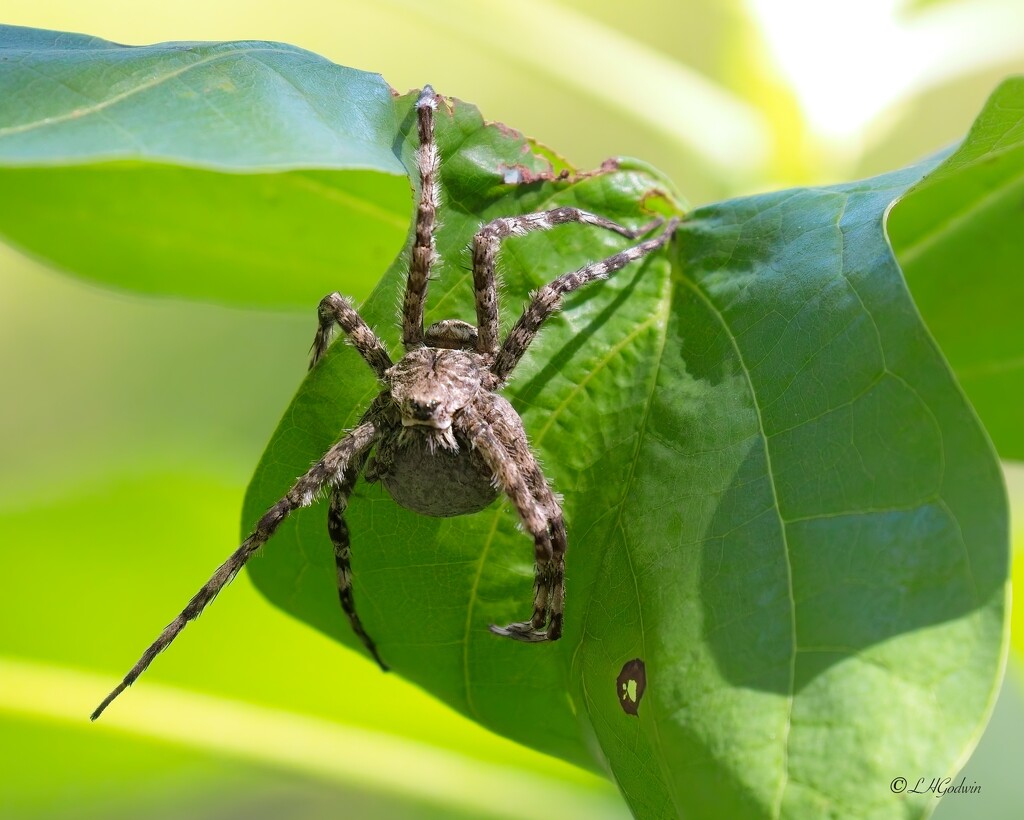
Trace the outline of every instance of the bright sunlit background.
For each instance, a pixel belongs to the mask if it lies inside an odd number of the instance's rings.
[[[242,576],[203,619],[97,727],[84,718],[142,648],[118,635],[127,621],[158,629],[235,543],[242,493],[265,443],[303,374],[314,313],[255,313],[169,300],[147,300],[87,287],[0,245],[0,562],[0,816],[15,818],[623,817],[625,812],[608,784],[496,738],[268,606]],[[902,166],[960,138],[1000,78],[1024,70],[1024,3],[1019,0],[744,0],[658,0],[629,7],[613,0],[381,0],[359,3],[342,0],[184,0],[156,3],[134,0],[4,0],[0,22],[88,33],[130,45],[172,40],[270,39],[291,42],[353,67],[379,72],[400,92],[429,83],[549,145],[582,169],[613,155],[635,155],[663,169],[693,204],[769,188],[845,180]],[[994,720],[968,771],[983,793],[943,800],[938,817],[1019,817],[1018,763],[1024,756],[1024,703],[1019,666],[1012,665]],[[1024,497],[1024,480],[1012,475],[1011,494]],[[86,600],[106,602],[85,612],[73,604]]]

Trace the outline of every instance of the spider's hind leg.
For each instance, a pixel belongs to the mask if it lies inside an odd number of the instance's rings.
[[[263,514],[248,537],[217,569],[204,586],[194,595],[185,608],[163,631],[147,649],[121,682],[102,702],[90,716],[95,721],[116,697],[135,682],[159,654],[171,644],[189,622],[197,618],[223,587],[233,579],[248,561],[272,536],[287,517],[298,508],[311,506],[320,490],[336,475],[347,475],[351,464],[361,464],[377,436],[379,427],[372,417],[376,409],[372,406],[358,426],[332,446],[305,474],[298,478],[289,491]]]
[[[505,238],[524,235],[532,231],[547,230],[559,225],[574,223],[599,227],[632,239],[642,236],[660,224],[660,219],[636,230],[628,228],[608,219],[574,207],[561,207],[545,211],[516,216],[497,218],[483,226],[475,235],[472,245],[472,255],[475,298],[479,335],[476,348],[478,352],[492,355],[498,352],[499,321],[495,264],[500,244]]]
[[[672,218],[659,235],[624,250],[605,259],[591,263],[577,270],[564,274],[536,291],[527,307],[505,339],[490,368],[498,384],[505,383],[546,320],[558,310],[565,295],[595,281],[607,278],[630,263],[641,259],[664,246],[670,242],[680,222],[679,218]]]
[[[551,548],[550,554],[538,551],[535,572],[534,597],[534,608],[530,621],[510,623],[503,628],[492,624],[489,630],[499,635],[527,642],[556,641],[562,636],[565,593],[564,582],[566,539],[566,529],[561,511],[556,505],[557,512],[549,513],[547,525]]]
[[[353,464],[345,474],[343,481],[332,489],[328,514],[328,530],[334,549],[337,573],[338,592],[342,609],[348,617],[353,630],[384,672],[390,669],[382,659],[373,640],[366,631],[356,611],[352,587],[350,535],[344,516],[350,495],[362,464]]]
[[[530,620],[502,627],[491,625],[491,632],[525,642],[555,641],[562,636],[564,603],[564,560],[566,549],[566,533],[562,511],[528,445],[521,422],[506,399],[492,395],[484,404],[465,411],[460,421],[460,429],[483,457],[494,477],[495,482],[514,504],[525,529],[533,538],[536,561],[533,610]]]

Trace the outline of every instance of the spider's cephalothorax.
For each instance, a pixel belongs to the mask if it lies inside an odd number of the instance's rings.
[[[536,567],[532,614],[529,620],[490,629],[497,634],[526,642],[555,641],[562,635],[566,530],[560,506],[531,452],[521,420],[510,403],[495,392],[503,386],[546,319],[557,311],[565,294],[608,276],[668,243],[679,220],[672,219],[660,234],[611,256],[565,274],[539,289],[504,340],[500,340],[495,260],[502,239],[569,223],[593,225],[635,240],[661,224],[661,220],[635,231],[599,216],[571,207],[492,220],[480,229],[471,243],[477,324],[445,319],[424,329],[423,318],[430,271],[435,258],[434,232],[438,202],[438,153],[434,138],[434,119],[439,99],[428,85],[417,99],[419,193],[414,240],[402,312],[404,357],[393,364],[386,347],[346,299],[335,292],[322,299],[310,368],[324,355],[336,323],[384,385],[356,427],[335,444],[259,520],[252,532],[146,651],[124,679],[91,715],[94,720],[225,586],[295,509],[312,504],[321,490],[329,489],[328,531],[334,545],[340,605],[363,643],[383,669],[387,668],[357,615],[353,599],[349,535],[343,514],[358,476],[382,483],[398,504],[428,516],[453,516],[481,511],[502,491],[511,501],[534,544]]]

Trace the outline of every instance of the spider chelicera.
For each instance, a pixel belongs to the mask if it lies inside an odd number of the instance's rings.
[[[419,193],[414,240],[402,312],[404,355],[395,365],[382,342],[346,299],[336,292],[321,300],[310,369],[324,356],[335,324],[339,325],[384,386],[356,427],[335,444],[260,518],[252,532],[164,630],[91,716],[94,721],[215,597],[294,510],[311,505],[323,489],[329,489],[328,531],[334,546],[340,603],[356,634],[384,670],[388,668],[360,620],[353,600],[349,533],[343,516],[358,476],[382,483],[398,504],[427,516],[455,516],[480,511],[503,492],[515,507],[535,547],[536,569],[532,616],[527,621],[490,628],[496,634],[526,642],[558,641],[563,625],[566,530],[561,507],[529,447],[523,424],[512,405],[495,391],[503,387],[545,320],[560,308],[563,295],[609,275],[669,243],[679,220],[671,219],[660,234],[609,257],[563,275],[538,290],[505,339],[500,341],[495,261],[502,239],[569,223],[596,226],[635,240],[659,227],[662,219],[636,230],[570,206],[490,221],[477,232],[471,246],[477,325],[458,320],[439,321],[424,330],[424,309],[430,272],[435,256],[434,231],[439,200],[439,156],[433,133],[438,96],[427,85],[417,100]]]

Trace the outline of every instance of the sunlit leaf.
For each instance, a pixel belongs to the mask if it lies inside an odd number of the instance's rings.
[[[1020,423],[1024,394],[1024,332],[1019,307],[1024,301],[1024,279],[1021,275],[1024,235],[1020,230],[1024,192],[1024,78],[1015,78],[999,86],[960,148],[893,207],[888,227],[899,262],[905,270],[916,304],[1004,458],[1024,459],[1024,426]]]

